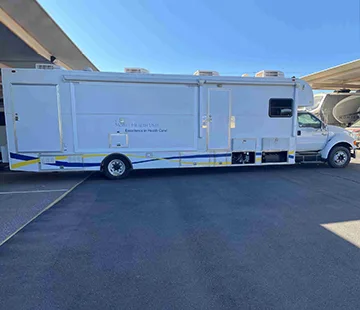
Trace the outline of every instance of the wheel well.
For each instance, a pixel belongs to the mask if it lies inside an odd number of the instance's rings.
[[[340,143],[336,143],[330,150],[329,149],[328,156],[327,155],[328,158],[331,152],[334,148],[334,147],[341,146],[346,147],[349,151],[350,152],[352,148],[352,145],[350,143],[342,142],[338,142]]]
[[[130,160],[126,155],[119,153],[114,153],[107,155],[102,161],[100,167],[100,171],[104,170],[103,169],[104,163],[108,158],[113,156],[120,157],[129,164],[130,168],[130,169],[134,169],[133,168],[132,164]]]
[[[330,149],[329,154],[333,149],[334,148],[340,146],[346,147],[349,151],[353,148],[352,147],[351,144],[345,142],[341,142],[336,144]]]

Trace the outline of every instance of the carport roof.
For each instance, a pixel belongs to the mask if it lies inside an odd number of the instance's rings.
[[[313,89],[329,89],[334,90],[343,88],[347,88],[353,90],[360,90],[360,59],[358,59],[353,61],[340,65],[318,72],[302,77],[302,79],[306,81],[310,84]]]
[[[8,42],[0,47],[0,63],[10,67],[30,67],[34,67],[34,63],[43,62],[48,62],[53,54],[56,58],[58,64],[68,69],[76,69],[81,70],[88,67],[98,71],[96,67],[80,50],[46,12],[36,0],[0,0],[0,24],[4,29],[0,32],[4,35],[8,33],[8,36],[2,36],[4,42]],[[17,59],[7,59],[10,51],[16,52],[10,54]],[[30,49],[36,52],[31,54]],[[18,62],[23,62],[23,66]],[[18,46],[23,47],[19,50]],[[17,40],[14,39],[14,34]]]

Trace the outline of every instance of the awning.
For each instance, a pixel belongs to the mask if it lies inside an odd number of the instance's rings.
[[[360,90],[360,59],[350,62],[337,66],[318,72],[302,77],[301,78],[310,84],[313,89],[325,89],[336,90],[344,88],[354,90]]]
[[[86,66],[98,71],[95,66],[79,49],[54,21],[38,3],[36,0],[0,0],[0,33],[1,37],[0,52],[0,65],[4,66],[25,68],[28,67],[34,68],[35,63],[39,63],[50,62],[51,55],[57,58],[55,63],[68,69],[74,69],[83,70]]]

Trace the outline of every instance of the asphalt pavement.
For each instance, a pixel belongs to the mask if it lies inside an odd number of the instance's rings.
[[[108,181],[97,175],[93,176],[0,247],[0,309],[360,309],[360,248],[323,226],[327,224],[360,220],[359,188],[360,184],[360,164],[352,164],[346,169],[339,170],[316,165],[304,166],[169,170],[145,171],[135,173],[128,179],[118,182]]]
[[[66,173],[33,173],[2,171],[0,173],[0,245],[10,236],[34,217],[45,209],[76,184],[85,179],[90,173],[74,173],[70,172]]]

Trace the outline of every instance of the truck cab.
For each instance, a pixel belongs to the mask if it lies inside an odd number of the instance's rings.
[[[296,161],[300,163],[319,162],[327,162],[332,167],[337,168],[341,168],[345,167],[349,164],[351,157],[355,158],[356,143],[353,134],[345,129],[337,126],[327,125],[317,117],[311,113],[306,111],[298,111],[297,122],[296,157]]]

